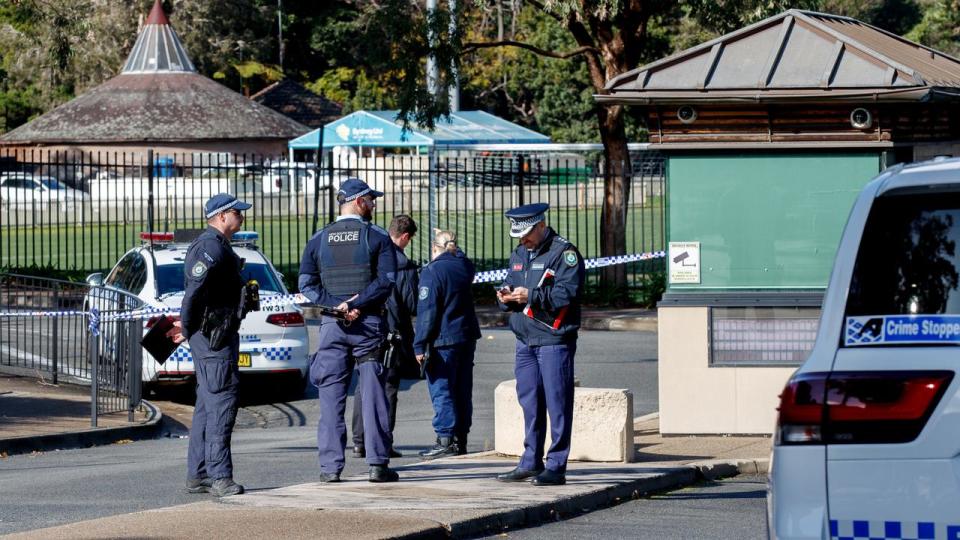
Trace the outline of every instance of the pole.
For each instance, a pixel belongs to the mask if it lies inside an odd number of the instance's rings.
[[[438,93],[438,67],[435,54],[432,51],[427,60],[427,88],[430,94],[436,97]],[[436,10],[437,4],[437,0],[426,0],[426,5],[428,21],[432,18]],[[431,51],[437,45],[437,37],[432,27],[428,25],[428,41]]]
[[[278,0],[278,37],[279,59],[279,64],[281,73],[283,73],[284,61],[284,46],[282,28],[282,0]]]
[[[456,112],[460,110],[460,86],[459,73],[456,66],[456,61],[452,59],[450,67],[451,73],[452,83],[449,89],[450,108],[451,112]],[[450,14],[449,31],[449,35],[451,39],[457,34],[457,30],[458,24],[456,16],[457,10],[457,0],[448,0]]]

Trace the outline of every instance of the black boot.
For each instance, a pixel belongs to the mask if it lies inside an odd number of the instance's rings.
[[[463,455],[467,454],[467,445],[468,437],[466,434],[462,434],[455,437],[456,443],[458,448],[457,455]]]
[[[419,454],[423,459],[428,460],[457,455],[459,451],[457,444],[452,437],[439,437],[437,440],[437,444],[433,448],[420,452]]]
[[[398,473],[390,468],[386,465],[370,465],[369,472],[368,481],[374,483],[386,483],[398,481],[399,477]]]

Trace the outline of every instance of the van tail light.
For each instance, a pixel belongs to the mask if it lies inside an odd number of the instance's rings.
[[[306,325],[304,319],[301,313],[297,312],[288,312],[286,313],[278,313],[267,316],[266,321],[268,323],[283,327],[298,327]]]
[[[148,329],[154,326],[161,316],[153,316],[146,321],[144,327]],[[181,317],[177,316],[172,316],[174,321],[179,321]]]
[[[952,380],[954,373],[950,371],[889,371],[885,372],[842,372],[801,374],[790,379],[781,395],[775,445],[816,444],[873,444],[910,442],[918,436]]]

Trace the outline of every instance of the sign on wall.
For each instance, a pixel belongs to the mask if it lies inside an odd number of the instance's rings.
[[[700,262],[700,242],[669,242],[668,260],[669,270],[669,282],[672,284],[699,284],[701,281]]]

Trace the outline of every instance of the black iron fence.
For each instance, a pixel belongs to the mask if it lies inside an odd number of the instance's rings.
[[[374,221],[385,228],[394,214],[411,214],[422,231],[407,250],[413,260],[429,259],[429,230],[435,227],[456,231],[462,246],[481,269],[503,268],[517,242],[508,235],[509,225],[502,212],[516,205],[534,202],[550,202],[549,224],[575,244],[587,258],[599,256],[605,174],[618,175],[629,191],[625,230],[627,254],[664,250],[664,162],[661,154],[645,151],[632,153],[631,164],[606,163],[597,152],[437,152],[415,155],[369,155],[368,149],[359,153],[328,153],[319,164],[309,156],[302,162],[259,156],[207,154],[69,154],[34,151],[0,155],[0,268],[46,267],[58,270],[105,271],[114,265],[125,251],[138,244],[140,232],[204,227],[202,205],[213,193],[230,192],[252,203],[244,228],[259,232],[261,249],[283,273],[295,277],[304,245],[313,233],[335,217],[335,191],[345,178],[356,175],[386,195],[379,202]],[[628,264],[628,282],[638,286],[643,276],[663,269],[663,259]]]
[[[142,356],[139,342],[143,329],[143,321],[100,321],[98,334],[91,333],[89,317],[84,313],[97,306],[102,317],[143,306],[142,302],[133,296],[79,283],[13,274],[0,274],[0,371],[47,378],[56,384],[60,381],[91,385],[91,422],[94,427],[98,415],[127,411],[130,421],[141,400],[140,385]]]

